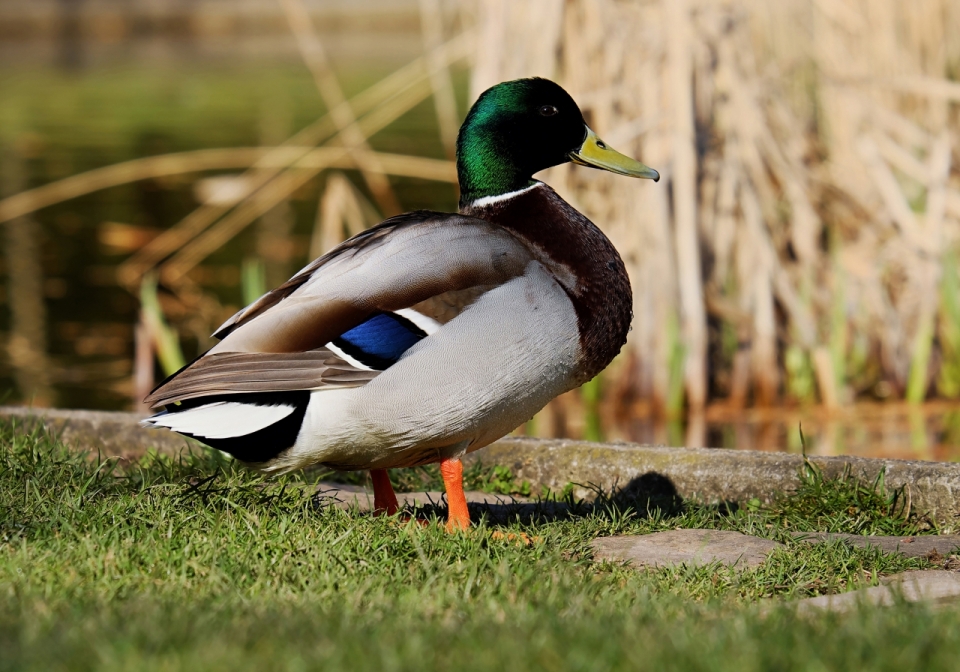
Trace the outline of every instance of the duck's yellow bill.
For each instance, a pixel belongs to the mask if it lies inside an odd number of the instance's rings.
[[[627,176],[650,179],[658,181],[660,176],[657,171],[633,159],[622,154],[606,145],[603,141],[599,139],[593,130],[587,127],[587,136],[580,148],[569,153],[569,157],[574,163],[605,170]]]

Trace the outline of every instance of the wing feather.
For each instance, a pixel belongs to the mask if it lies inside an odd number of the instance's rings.
[[[484,292],[522,274],[532,257],[528,248],[505,229],[485,221],[465,216],[421,211],[393,218],[356,236],[314,261],[291,279],[237,313],[214,333],[222,342],[163,383],[144,400],[153,407],[209,395],[318,389],[327,386],[361,386],[379,373],[354,367],[324,346],[377,313],[436,304],[436,310],[422,312],[444,323]]]
[[[224,338],[211,352],[297,352],[318,348],[367,319],[376,311],[392,311],[410,307],[437,295],[482,286],[497,286],[521,274],[532,257],[528,248],[502,227],[477,219],[458,215],[420,212],[395,218],[355,237],[319,259],[289,281],[236,315],[216,333]]]
[[[326,348],[313,351],[298,353],[215,353],[199,359],[150,394],[144,401],[153,407],[205,396],[257,392],[273,392],[318,389],[324,387],[354,387],[364,385],[380,372],[353,368]]]

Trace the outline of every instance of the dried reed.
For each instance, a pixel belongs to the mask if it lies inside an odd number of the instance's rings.
[[[589,123],[614,145],[662,171],[660,185],[639,184],[594,172],[555,168],[546,179],[601,225],[622,251],[635,287],[635,325],[619,376],[628,383],[605,387],[651,400],[663,413],[677,412],[677,376],[682,376],[686,408],[696,413],[709,399],[768,405],[790,398],[836,406],[860,395],[886,396],[890,390],[918,402],[936,389],[941,395],[960,396],[957,326],[960,310],[955,270],[944,277],[943,264],[960,239],[960,174],[955,165],[959,121],[948,101],[960,100],[960,86],[947,77],[960,61],[960,4],[947,0],[904,3],[893,0],[739,0],[652,0],[624,3],[607,0],[533,0],[522,3],[484,1],[469,13],[479,24],[473,90],[476,94],[499,80],[535,75],[556,78],[580,101]]]

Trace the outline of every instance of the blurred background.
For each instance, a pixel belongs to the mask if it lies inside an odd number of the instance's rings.
[[[566,165],[539,175],[606,231],[625,258],[635,292],[633,331],[621,356],[598,379],[558,399],[518,432],[540,436],[931,459],[960,458],[960,0],[210,0],[3,0],[0,7],[0,403],[145,411],[138,402],[156,382],[212,345],[209,335],[227,316],[345,238],[395,213],[420,208],[455,211],[458,195],[452,149],[459,124],[477,94],[498,81],[536,74],[557,80],[575,97],[592,127],[610,144],[661,171],[658,185]]]

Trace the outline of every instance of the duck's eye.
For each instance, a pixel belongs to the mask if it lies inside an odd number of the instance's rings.
[[[556,107],[551,105],[544,105],[539,108],[539,115],[546,117],[550,117],[555,115],[559,112]]]

